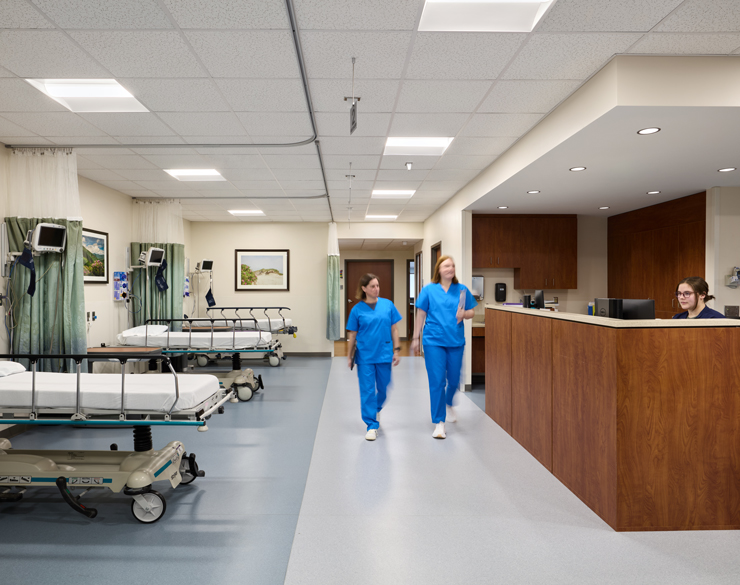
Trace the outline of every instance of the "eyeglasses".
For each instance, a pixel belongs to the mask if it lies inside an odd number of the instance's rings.
[[[692,292],[685,292],[677,291],[674,295],[678,298],[688,298],[692,295],[696,293]]]

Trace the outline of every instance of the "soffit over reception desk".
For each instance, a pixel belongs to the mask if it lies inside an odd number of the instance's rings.
[[[579,315],[488,305],[486,309],[486,413],[609,525],[617,531],[713,529],[740,529],[740,320],[695,320],[624,321]]]

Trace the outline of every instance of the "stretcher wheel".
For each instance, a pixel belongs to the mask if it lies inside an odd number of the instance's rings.
[[[237,388],[237,396],[240,401],[246,402],[251,400],[253,396],[253,391],[248,385],[244,385]]]
[[[273,355],[269,355],[269,362],[270,366],[275,367],[279,366],[280,364],[280,360],[277,356]]]
[[[198,355],[196,359],[198,366],[203,367],[204,367],[208,364],[208,360],[207,356],[203,355]]]
[[[147,502],[150,509],[148,511],[135,500],[132,503],[132,512],[134,516],[139,522],[146,523],[153,523],[160,519],[164,514],[166,510],[166,503],[164,498],[158,491],[152,490],[141,495]]]
[[[180,485],[187,485],[193,482],[196,478],[205,476],[205,472],[201,471],[200,470],[196,461],[195,454],[189,454],[191,455],[184,454],[180,464],[180,468],[181,480]]]

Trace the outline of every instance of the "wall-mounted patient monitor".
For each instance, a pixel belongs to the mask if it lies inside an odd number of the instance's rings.
[[[46,223],[38,223],[33,232],[31,243],[33,250],[41,253],[50,252],[63,253],[66,243],[66,227],[61,225]]]
[[[153,247],[148,249],[146,253],[145,264],[147,267],[154,266],[161,266],[165,253],[163,249]]]
[[[204,272],[212,271],[213,265],[213,260],[202,260],[200,264],[200,269],[203,273]]]

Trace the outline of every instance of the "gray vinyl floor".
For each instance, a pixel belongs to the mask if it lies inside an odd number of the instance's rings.
[[[346,358],[289,358],[280,368],[254,367],[263,377],[267,388],[249,403],[227,404],[226,413],[213,418],[206,434],[183,428],[154,429],[155,447],[176,438],[197,455],[206,477],[173,490],[166,484],[154,484],[167,500],[167,513],[157,524],[141,525],[130,514],[130,497],[103,491],[85,497],[85,504],[99,508],[99,517],[89,521],[66,506],[54,489],[36,489],[18,504],[0,504],[0,583],[130,583],[369,584],[653,584],[740,583],[739,531],[615,533],[483,413],[482,388],[458,396],[458,423],[447,423],[448,439],[433,440],[423,359],[406,357],[394,371],[393,388],[381,418],[381,434],[376,442],[365,442],[355,373],[346,369]],[[130,431],[41,427],[12,440],[16,448],[104,449],[113,441],[130,450]]]

